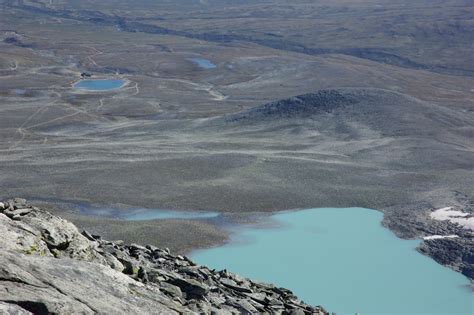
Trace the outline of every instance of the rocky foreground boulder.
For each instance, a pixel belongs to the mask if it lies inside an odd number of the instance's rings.
[[[169,250],[149,245],[143,246],[135,244],[127,245],[120,241],[111,242],[85,232],[80,233],[73,224],[38,208],[30,206],[24,199],[17,198],[0,203],[0,314],[90,314],[94,313],[115,314],[172,314],[176,313],[225,314],[252,314],[256,313],[279,314],[329,314],[321,307],[313,307],[304,303],[286,289],[240,277],[225,270],[217,271],[196,264],[184,256],[172,255]]]

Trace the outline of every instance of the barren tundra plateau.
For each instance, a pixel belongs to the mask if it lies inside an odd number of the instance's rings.
[[[343,0],[330,1],[284,0],[206,1],[94,0],[0,0],[0,201],[19,196],[73,222],[77,226],[110,239],[166,247],[181,255],[229,241],[228,224],[253,224],[256,218],[284,210],[331,207],[362,207],[384,212],[383,225],[401,238],[422,240],[417,250],[473,280],[474,274],[474,37],[474,8],[470,0],[431,1]],[[217,212],[219,218],[173,218],[143,221],[120,220],[121,214],[136,208]],[[116,80],[117,87],[107,90],[79,89],[75,84],[82,80]],[[86,209],[115,209],[111,211],[90,212]]]

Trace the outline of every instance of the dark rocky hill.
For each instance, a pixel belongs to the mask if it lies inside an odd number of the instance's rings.
[[[335,135],[342,135],[350,129],[369,129],[381,136],[406,136],[412,138],[457,133],[464,138],[473,132],[471,113],[463,114],[458,110],[425,102],[401,93],[380,89],[342,88],[340,89],[327,89],[272,102],[236,113],[210,120],[209,124],[221,126],[226,125],[230,126],[263,124],[267,125],[271,123],[278,124],[289,122],[307,126],[310,122],[326,134],[330,132]]]
[[[256,120],[263,120],[279,118],[303,118],[318,114],[333,112],[339,108],[357,103],[357,99],[349,94],[336,90],[322,90],[317,92],[293,97],[292,98],[275,101],[261,106],[256,107],[246,111],[231,115],[226,117],[227,122],[249,121]]]

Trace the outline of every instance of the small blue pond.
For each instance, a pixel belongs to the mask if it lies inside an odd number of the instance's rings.
[[[206,69],[213,69],[217,67],[217,66],[210,61],[210,60],[202,58],[190,58],[189,60],[201,68]]]
[[[113,79],[97,79],[95,80],[81,80],[74,84],[73,88],[82,90],[97,91],[104,91],[116,89],[120,88],[124,85],[126,81],[125,80]]]
[[[281,213],[273,216],[276,226],[268,228],[238,228],[232,237],[234,241],[225,246],[194,252],[191,256],[196,262],[213,268],[230,270],[245,276],[276,284],[291,289],[307,303],[324,306],[330,311],[339,314],[414,314],[473,314],[473,293],[469,287],[469,280],[462,275],[440,265],[415,250],[420,241],[408,241],[397,238],[393,233],[381,226],[382,213],[372,210],[360,208],[334,209],[328,208]]]

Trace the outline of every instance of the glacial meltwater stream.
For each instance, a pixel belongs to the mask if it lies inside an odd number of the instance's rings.
[[[75,207],[81,215],[89,215],[121,219],[129,221],[145,221],[152,220],[175,219],[185,219],[189,220],[200,219],[208,219],[217,217],[220,213],[207,211],[181,211],[161,209],[133,208],[124,210],[120,210],[115,208],[99,207],[95,207],[89,204],[84,203],[80,204],[76,204]]]
[[[334,209],[329,208],[280,213],[273,216],[278,226],[269,228],[240,228],[234,232],[233,241],[226,246],[197,251],[192,254],[192,259],[201,264],[218,269],[227,269],[242,275],[292,289],[294,293],[306,302],[312,304],[321,304],[329,310],[338,314],[410,314],[473,314],[473,295],[466,277],[438,264],[430,258],[423,256],[415,250],[420,241],[400,240],[390,231],[381,226],[382,213],[372,210],[360,208]]]

